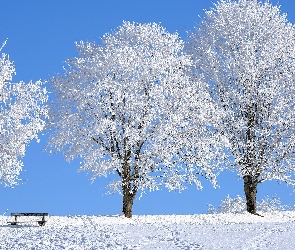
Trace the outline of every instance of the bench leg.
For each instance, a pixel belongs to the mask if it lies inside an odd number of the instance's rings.
[[[43,216],[41,221],[38,221],[38,223],[40,226],[44,226],[46,221],[45,220],[45,216]]]
[[[15,219],[14,222],[9,223],[12,225],[17,225],[18,221],[17,223],[17,217],[19,217],[15,215]]]

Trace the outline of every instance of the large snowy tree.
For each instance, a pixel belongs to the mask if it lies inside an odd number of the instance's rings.
[[[53,133],[49,142],[49,150],[53,152],[62,151],[68,161],[78,157],[83,160],[81,169],[93,173],[93,180],[97,177],[113,174],[117,175],[110,184],[111,191],[118,192],[123,195],[123,212],[126,217],[131,217],[134,198],[139,191],[154,190],[163,184],[171,190],[184,188],[183,182],[195,183],[199,188],[203,187],[197,175],[202,174],[216,185],[215,174],[212,164],[219,147],[212,142],[214,134],[208,136],[203,134],[209,129],[205,125],[214,123],[218,114],[211,100],[205,84],[199,79],[192,82],[185,73],[191,65],[191,61],[188,56],[182,54],[183,44],[177,33],[171,34],[157,24],[136,24],[125,21],[122,26],[112,33],[104,35],[101,45],[93,43],[82,43],[76,44],[80,57],[68,60],[68,67],[64,76],[58,76],[52,79],[52,87],[56,95],[56,100],[52,107],[50,117]]]
[[[295,186],[294,176],[295,138],[295,80],[295,30],[294,25],[288,22],[285,14],[280,14],[279,6],[273,6],[269,1],[263,2],[255,0],[227,0],[218,2],[215,7],[205,12],[205,16],[195,31],[190,36],[187,51],[193,58],[197,71],[203,75],[209,83],[212,97],[226,114],[218,129],[219,132],[227,137],[229,141],[229,148],[235,159],[235,166],[240,174],[244,179],[244,187],[247,203],[247,211],[256,214],[256,199],[257,185],[267,180],[277,180]]]
[[[44,118],[47,116],[47,109],[44,104],[47,100],[47,96],[46,89],[41,87],[42,83],[39,81],[35,83],[31,82],[27,84],[23,82],[15,83],[11,83],[12,77],[15,73],[15,68],[13,64],[10,60],[7,54],[3,53],[0,59],[0,183],[6,186],[12,186],[18,183],[19,178],[18,178],[23,166],[23,162],[21,160],[25,154],[25,149],[32,139],[38,139],[38,133],[44,128],[45,124]],[[0,50],[0,52],[3,48],[4,44]]]

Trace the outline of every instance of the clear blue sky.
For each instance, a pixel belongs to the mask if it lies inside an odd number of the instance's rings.
[[[3,51],[9,54],[16,66],[16,75],[13,81],[45,80],[58,73],[63,73],[63,62],[68,58],[76,56],[74,41],[98,41],[104,34],[121,25],[123,20],[139,22],[160,22],[170,32],[178,31],[182,38],[186,39],[186,31],[192,30],[198,20],[198,15],[203,15],[203,9],[208,9],[213,6],[211,0],[75,0],[25,0],[0,0],[0,44],[8,38],[8,42]],[[65,162],[61,153],[51,156],[42,151],[48,136],[40,135],[41,141],[38,145],[34,140],[28,148],[24,161],[25,166],[21,178],[27,181],[22,184],[13,188],[5,188],[0,185],[0,216],[7,208],[9,212],[47,212],[51,215],[94,215],[117,214],[121,212],[122,200],[119,194],[105,195],[106,191],[105,187],[109,180],[103,177],[95,180],[91,185],[90,176],[83,172],[77,172],[79,160],[69,163]],[[164,190],[148,193],[134,203],[134,214],[183,214],[206,213],[208,204],[219,205],[221,199],[225,198],[228,193],[232,196],[243,195],[243,184],[234,173],[224,173],[218,178],[220,187],[216,190],[212,188],[211,184],[204,180],[204,189],[201,191],[192,186],[181,194]],[[276,182],[266,182],[258,187],[258,200],[268,195],[272,196],[278,194],[284,204],[294,203],[295,195],[290,187]],[[280,3],[283,14],[287,12],[289,21],[295,23],[295,0],[272,0],[274,4]]]

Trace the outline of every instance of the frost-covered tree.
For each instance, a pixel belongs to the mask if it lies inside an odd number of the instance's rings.
[[[27,84],[23,82],[15,83],[11,83],[12,77],[15,73],[15,68],[13,64],[10,60],[7,54],[3,53],[0,59],[0,182],[5,186],[12,186],[18,183],[19,178],[18,178],[23,166],[23,163],[20,158],[24,158],[26,146],[34,139],[38,139],[38,133],[44,128],[45,124],[44,118],[47,116],[47,109],[45,105],[43,105],[47,100],[47,96],[46,89],[41,87],[42,83],[39,81],[35,83],[31,82]],[[0,50],[2,51],[4,44]]]
[[[195,31],[190,36],[187,50],[193,58],[197,71],[205,77],[210,85],[211,96],[224,111],[226,115],[218,128],[219,132],[227,137],[230,145],[229,149],[235,159],[235,166],[240,174],[244,179],[244,187],[247,203],[247,211],[256,214],[256,199],[257,185],[267,180],[277,180],[295,186],[294,176],[295,112],[295,78],[295,30],[294,25],[288,22],[285,14],[280,14],[279,6],[273,6],[269,1],[263,2],[255,0],[227,0],[218,2],[213,8],[205,12],[205,16]]]
[[[216,111],[205,85],[199,80],[191,82],[185,72],[191,65],[191,61],[188,56],[182,54],[183,44],[177,33],[171,34],[158,24],[137,24],[125,22],[117,30],[110,34],[106,34],[102,39],[102,44],[88,43],[79,42],[76,46],[80,56],[67,61],[68,67],[64,76],[58,76],[52,79],[52,87],[56,95],[56,101],[52,107],[50,117],[53,133],[48,145],[51,152],[62,151],[68,161],[72,160],[77,157],[82,159],[81,169],[93,174],[92,181],[97,177],[113,174],[117,175],[109,185],[112,192],[120,192],[123,196],[123,212],[126,217],[131,217],[134,199],[138,191],[154,190],[163,184],[171,190],[184,188],[183,182],[195,183],[200,189],[202,186],[197,174],[201,174],[216,184],[214,169],[208,160],[214,161],[215,152],[212,148],[218,151],[214,143],[209,144],[214,136],[204,136],[206,129],[205,125],[216,120]]]

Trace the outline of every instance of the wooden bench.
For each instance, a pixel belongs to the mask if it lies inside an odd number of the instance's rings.
[[[19,218],[17,217],[24,216],[40,216],[38,217],[42,216],[42,219],[37,221],[40,226],[44,226],[46,222],[45,217],[46,216],[48,216],[48,213],[11,213],[11,216],[14,216],[15,220],[10,222],[6,222],[12,225],[16,225],[22,223],[27,223],[25,222],[21,222],[17,220]]]

